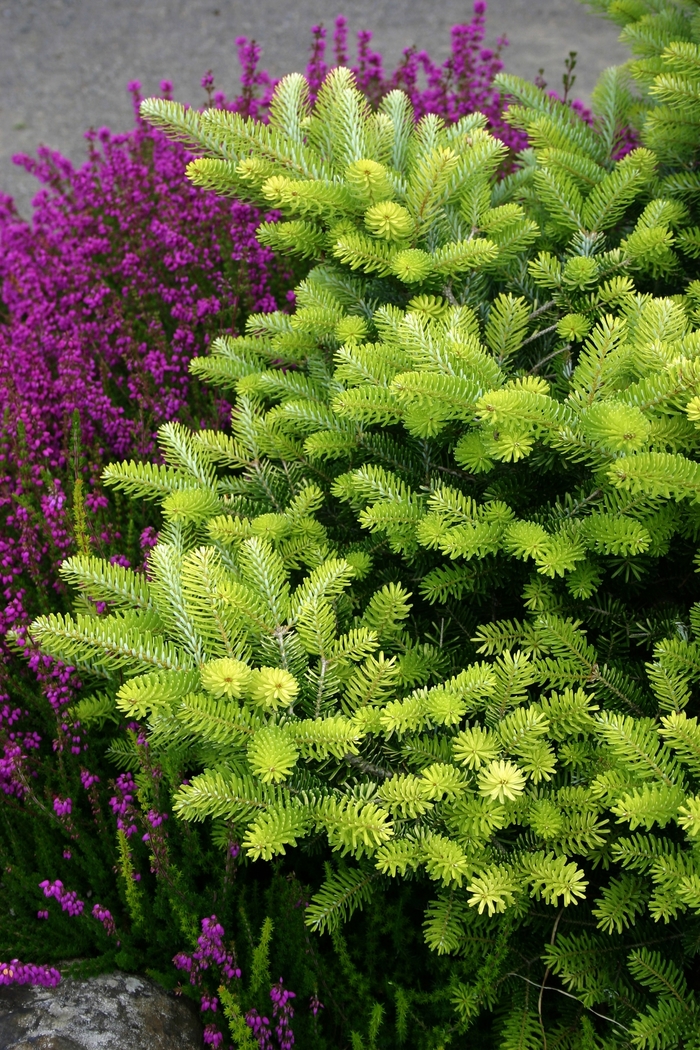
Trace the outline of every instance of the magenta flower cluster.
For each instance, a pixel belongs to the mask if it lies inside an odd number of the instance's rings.
[[[83,914],[84,908],[84,902],[78,899],[76,891],[70,891],[66,890],[61,880],[43,880],[39,885],[46,898],[54,898],[60,903],[62,910],[74,918]],[[116,936],[116,926],[111,911],[99,903],[95,903],[92,909],[91,916],[102,924],[108,936]],[[49,911],[40,909],[37,913],[37,919],[44,920],[49,919]],[[64,858],[66,854],[70,860],[70,853],[64,853]]]
[[[203,1033],[203,1041],[205,1045],[216,1048],[222,1046],[224,1037],[220,1029],[214,1024],[210,1023],[205,1026]]]
[[[83,787],[88,792],[92,786],[100,782],[100,777],[96,774],[92,773],[86,769],[82,769],[80,775],[81,782]]]
[[[202,932],[197,941],[198,947],[194,953],[178,953],[172,960],[177,969],[183,970],[189,974],[189,982],[193,985],[201,984],[203,971],[207,970],[213,965],[218,967],[223,978],[228,981],[241,978],[241,970],[236,966],[235,956],[225,948],[223,941],[224,937],[224,928],[218,921],[216,915],[201,920]]]
[[[484,47],[486,4],[483,0],[476,0],[470,22],[452,26],[450,55],[443,63],[436,63],[426,51],[411,47],[404,50],[402,61],[392,73],[385,73],[382,55],[371,48],[372,33],[366,30],[357,32],[357,58],[353,68],[359,88],[376,104],[390,91],[399,88],[408,94],[418,118],[429,112],[441,115],[448,123],[458,120],[464,115],[479,110],[487,116],[493,132],[515,151],[522,149],[527,141],[523,134],[506,124],[503,117],[507,102],[494,87],[494,78],[503,68],[501,55],[508,42],[505,37],[499,38],[494,48]],[[312,53],[305,72],[314,98],[329,68],[326,62],[326,29],[315,25],[312,29]],[[347,18],[341,15],[335,21],[333,40],[333,65],[349,65]]]
[[[92,916],[100,922],[101,922],[108,936],[116,936],[116,927],[111,911],[97,902],[92,909]]]
[[[70,815],[72,811],[72,800],[69,798],[63,799],[56,797],[53,801],[53,809],[57,816],[61,817]]]
[[[258,1043],[260,1050],[273,1050],[272,1037],[269,1018],[259,1015],[258,1010],[252,1009],[246,1015],[246,1023],[251,1030]]]
[[[311,997],[310,996],[309,1008],[313,1016],[316,1017],[325,1007],[318,997],[317,993],[313,993]]]
[[[279,1050],[291,1050],[295,1042],[294,1034],[291,1027],[291,1022],[294,1016],[294,1011],[291,1001],[296,997],[295,993],[284,987],[282,977],[278,982],[271,987],[269,995],[272,1002],[274,1025],[274,1032]],[[250,1010],[246,1016],[246,1022],[251,1029],[258,1042],[260,1050],[274,1050],[274,1045],[272,1041],[272,1027],[268,1018],[260,1015],[256,1010]],[[313,1013],[316,1017],[317,1009]]]
[[[42,737],[36,730],[15,728],[16,724],[29,713],[12,704],[9,696],[2,691],[3,685],[0,671],[0,793],[22,799],[29,793],[31,781],[38,776],[37,770],[30,768],[30,755],[39,751]],[[88,746],[82,742],[77,723],[67,724],[61,712],[74,696],[74,691],[80,684],[71,669],[26,648],[28,668],[33,674],[40,693],[48,703],[56,718],[56,734],[52,746],[55,752],[68,751],[75,756]],[[69,816],[70,808],[63,812],[55,811],[58,816]]]
[[[152,829],[158,829],[168,818],[168,813],[159,813],[152,809],[146,814],[146,820]],[[142,836],[142,840],[148,842],[151,838],[151,832],[147,832]]]
[[[25,795],[28,789],[27,771],[26,767],[29,751],[39,749],[41,737],[35,731],[21,732],[10,731],[4,743],[0,757],[0,791],[6,795],[21,798]],[[20,715],[19,708],[12,711],[5,705],[8,715],[5,721],[5,726],[10,726]],[[2,724],[2,711],[0,711],[0,727]]]
[[[125,833],[126,837],[129,838],[138,831],[136,821],[138,812],[134,804],[136,797],[136,785],[131,773],[127,772],[118,776],[115,782],[116,793],[109,800],[110,807],[117,820],[117,828]]]
[[[76,917],[82,914],[84,907],[84,902],[78,899],[76,891],[69,891],[65,889],[62,881],[57,879],[53,881],[45,880],[39,884],[46,898],[54,898],[60,903],[62,910],[66,912],[72,917]]]
[[[217,967],[221,978],[228,981],[241,978],[241,969],[237,966],[234,954],[226,949],[224,942],[225,930],[214,914],[201,920],[201,932],[197,942],[197,950],[191,953],[177,953],[172,960],[176,968],[188,974],[190,985],[202,986],[203,974],[213,966]],[[223,1035],[216,1023],[210,1022],[204,1027],[203,1038],[205,1045],[215,1047],[221,1046],[223,1042]],[[218,998],[204,990],[201,996],[201,1011],[217,1012]]]
[[[284,988],[282,978],[270,990],[270,995],[273,1005],[273,1016],[276,1021],[275,1030],[280,1050],[290,1050],[295,1041],[291,1027],[294,1011],[290,1001],[296,997],[294,992]]]
[[[224,944],[225,930],[215,915],[200,920],[202,932],[199,937],[197,951],[190,953],[177,953],[172,960],[176,968],[188,974],[190,985],[202,986],[204,973],[213,965],[218,967],[220,978],[229,981],[241,978],[241,970],[237,965],[233,953],[227,950]],[[292,1000],[296,997],[295,993],[285,988],[281,978],[270,990],[274,1029],[268,1017],[262,1016],[254,1008],[246,1014],[246,1023],[253,1033],[261,1050],[276,1050],[272,1040],[274,1031],[277,1050],[290,1050],[295,1042],[291,1024],[294,1014]],[[217,1047],[223,1044],[223,1036],[216,1023],[210,1022],[204,1028],[204,1041],[206,1045]],[[219,999],[204,989],[201,994],[200,1004],[202,1012],[217,1012]],[[324,1008],[316,996],[312,996],[310,1007],[314,1016]]]
[[[0,962],[0,985],[34,985],[46,987],[54,987],[60,983],[61,975],[57,968],[39,965],[22,963],[17,959],[13,959],[9,962]]]

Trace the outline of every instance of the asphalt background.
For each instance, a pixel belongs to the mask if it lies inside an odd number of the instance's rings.
[[[450,26],[470,19],[471,0],[290,0],[131,0],[0,0],[0,192],[12,194],[22,214],[29,217],[36,182],[10,161],[15,152],[33,152],[39,142],[61,151],[76,162],[84,156],[84,130],[105,125],[122,132],[133,123],[126,83],[138,78],[146,94],[157,93],[161,79],[174,80],[176,99],[197,103],[202,100],[201,75],[212,68],[218,88],[235,94],[239,71],[234,41],[240,34],[254,38],[263,46],[263,66],[277,76],[306,66],[312,24],[325,23],[331,37],[334,17],[341,12],[349,19],[351,36],[358,28],[373,30],[373,46],[384,52],[386,69],[393,68],[404,48],[416,43],[442,62],[448,53]],[[617,39],[619,28],[593,14],[577,0],[490,0],[487,18],[487,44],[503,33],[511,40],[504,57],[507,70],[532,79],[543,66],[549,86],[560,86],[564,60],[571,49],[579,53],[575,94],[586,100],[601,70],[629,57]]]

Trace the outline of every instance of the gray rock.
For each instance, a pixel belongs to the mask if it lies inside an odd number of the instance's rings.
[[[168,993],[148,978],[117,973],[84,980],[65,979],[57,988],[18,986],[0,987],[0,1050],[199,1050],[202,1046],[202,1028],[192,1003]]]

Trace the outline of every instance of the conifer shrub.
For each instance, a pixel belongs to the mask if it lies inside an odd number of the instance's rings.
[[[157,505],[163,521],[144,574],[99,558],[87,547],[62,564],[62,577],[77,595],[74,611],[37,618],[30,634],[43,653],[77,668],[86,688],[71,715],[88,728],[127,718],[129,734],[110,754],[124,769],[115,787],[125,931],[137,947],[170,914],[193,949],[175,958],[195,988],[213,958],[230,1035],[239,1045],[271,1045],[257,996],[284,964],[285,981],[311,1002],[293,1018],[301,1046],[436,1048],[476,1040],[485,1047],[693,1047],[698,1033],[699,800],[697,506],[700,501],[696,149],[697,22],[692,4],[610,6],[644,54],[629,73],[609,69],[595,91],[591,120],[523,80],[499,77],[510,124],[529,138],[513,172],[501,179],[507,149],[476,112],[450,125],[430,112],[416,123],[407,94],[392,90],[373,112],[347,68],[329,73],[311,105],[306,78],[285,77],[271,100],[267,125],[220,108],[198,113],[159,99],[143,103],[143,116],[199,156],[187,169],[193,184],[282,214],[257,232],[262,245],[313,267],[297,288],[294,313],[252,314],[243,337],[222,336],[189,370],[233,403],[230,428],[161,426],[159,461],[112,464],[102,477],[111,490]],[[213,916],[199,936],[191,915],[212,887],[244,962],[241,976]],[[289,1044],[290,999],[280,981],[273,995],[278,1045]],[[72,890],[48,881],[43,891],[74,923],[80,903]],[[619,158],[632,119],[643,144]],[[68,823],[72,807],[58,797],[56,817]],[[208,1042],[225,1038],[212,1021]]]
[[[237,838],[247,862],[293,872],[311,887],[305,926],[331,939],[338,959],[375,937],[380,915],[406,915],[403,937],[421,932],[435,963],[412,940],[414,966],[375,970],[361,949],[354,961],[371,972],[365,1020],[351,1034],[354,1045],[444,1046],[474,1025],[493,1046],[690,1046],[698,1031],[692,963],[698,941],[698,785],[696,548],[698,352],[692,192],[652,105],[642,125],[643,146],[614,161],[633,102],[624,71],[606,71],[594,96],[594,125],[531,85],[504,76],[509,118],[531,141],[515,174],[496,180],[506,149],[473,114],[448,127],[432,114],[415,123],[406,94],[393,91],[372,114],[347,69],[331,72],[310,109],[306,80],[292,75],[277,86],[266,126],[220,110],[197,114],[165,101],[145,102],[143,116],[204,155],[188,167],[194,184],[280,210],[283,220],[258,230],[262,244],[316,262],[297,290],[295,313],[251,316],[244,338],[221,338],[190,370],[236,398],[229,431],[161,427],[162,466],[128,463],[107,468],[104,482],[132,496],[160,501],[164,523],[145,579],[83,553],[61,570],[79,594],[79,612],[35,620],[31,634],[44,651],[102,682],[75,710],[83,722],[118,712],[137,721],[132,740],[168,769],[182,826],[209,821],[214,842]],[[651,95],[688,90],[660,74]]]
[[[698,725],[693,710],[698,598],[693,568],[700,475],[696,454],[697,349],[692,180],[677,170],[693,149],[652,105],[642,125],[643,146],[613,161],[633,101],[623,71],[607,71],[595,94],[593,128],[564,105],[512,77],[500,81],[514,101],[507,114],[533,144],[514,175],[495,183],[504,148],[471,116],[448,128],[429,115],[416,126],[405,95],[393,92],[372,115],[347,72],[331,72],[309,111],[304,78],[289,77],[277,88],[265,129],[218,113],[194,118],[170,103],[143,104],[153,123],[207,151],[188,168],[194,183],[280,208],[285,221],[259,231],[261,241],[280,251],[303,251],[318,263],[298,288],[295,314],[251,317],[246,338],[220,341],[192,370],[237,394],[230,433],[161,432],[170,477],[126,464],[106,471],[109,483],[156,499],[165,482],[165,526],[152,572],[161,636],[138,634],[144,649],[133,678],[114,693],[117,708],[148,722],[152,745],[202,771],[178,791],[174,809],[184,820],[234,820],[248,858],[268,860],[322,840],[333,860],[305,912],[309,928],[332,933],[373,895],[390,901],[395,883],[436,889],[425,910],[425,942],[438,954],[454,956],[447,985],[458,1020],[466,1029],[482,1007],[501,1004],[494,1046],[604,1037],[610,1045],[674,1046],[696,1038],[696,993],[687,983],[697,940]],[[117,612],[105,620],[38,621],[33,632],[49,652],[108,663],[132,626]],[[88,563],[65,568],[85,593],[104,598],[109,576]],[[691,88],[661,71],[650,93],[677,108]],[[543,994],[552,976],[575,997],[562,1005]],[[687,77],[697,44],[678,49]],[[520,972],[525,943],[540,969]]]
[[[63,723],[78,722],[90,740],[89,770],[63,752],[60,791],[41,796],[19,760],[3,817],[9,858],[0,890],[17,915],[4,920],[3,941],[49,963],[83,952],[93,968],[149,966],[158,978],[201,998],[208,1044],[258,1045],[371,1048],[460,1046],[466,1038],[494,1048],[694,1047],[698,1036],[700,737],[697,720],[699,601],[697,574],[700,410],[696,91],[700,33],[693,3],[607,4],[639,58],[602,76],[588,115],[513,77],[496,80],[511,128],[531,144],[514,159],[477,111],[450,123],[428,108],[418,122],[405,91],[380,92],[370,107],[351,70],[282,80],[266,107],[267,124],[220,105],[200,113],[160,99],[145,102],[142,116],[198,158],[187,169],[193,185],[282,217],[258,228],[260,246],[312,269],[297,287],[295,312],[252,313],[244,336],[220,335],[189,373],[233,406],[230,426],[169,421],[160,427],[157,458],[108,465],[102,482],[123,501],[154,508],[161,530],[141,570],[103,558],[88,536],[60,569],[76,605],[37,617],[29,634],[45,658],[78,670],[84,689]],[[8,979],[53,983],[57,971],[17,965]],[[41,806],[61,835],[30,837]],[[48,916],[54,955],[41,950]],[[25,919],[42,894],[34,928]],[[90,835],[88,813],[104,834]]]
[[[12,956],[55,964],[82,957],[68,972],[87,973],[110,968],[148,969],[171,987],[179,978],[210,1019],[217,1007],[216,980],[239,980],[222,932],[235,928],[243,975],[235,994],[258,1043],[289,1040],[293,995],[265,969],[272,925],[285,936],[275,945],[272,965],[306,1000],[293,1025],[303,1044],[349,1032],[358,973],[349,982],[342,953],[335,955],[335,969],[311,947],[302,919],[305,889],[295,879],[247,880],[238,868],[239,845],[232,833],[224,841],[168,820],[170,785],[136,721],[115,716],[112,706],[93,707],[85,724],[70,705],[82,683],[71,665],[38,653],[22,628],[36,612],[65,613],[71,606],[56,564],[72,552],[97,554],[121,569],[145,570],[159,515],[149,501],[132,501],[101,487],[100,470],[110,457],[150,455],[157,423],[175,418],[194,426],[218,426],[224,400],[186,372],[190,356],[203,351],[213,335],[240,330],[247,314],[286,302],[290,267],[302,274],[310,263],[276,259],[252,235],[264,211],[196,189],[182,179],[188,152],[139,119],[132,133],[89,132],[89,161],[81,169],[44,148],[36,158],[16,158],[44,185],[28,225],[4,199],[0,228],[3,245],[2,401],[5,420],[2,549],[4,585],[3,634],[10,625],[29,665],[5,648],[0,787],[3,793],[0,949],[0,983],[57,983],[55,966],[21,962]],[[381,57],[369,51],[370,33],[359,33],[358,73],[375,103],[399,81],[411,90],[417,112],[440,109],[450,121],[480,105],[497,121],[503,108],[492,81],[501,59],[483,50],[483,4],[473,21],[453,29],[453,55],[441,66],[412,51],[394,74],[381,72]],[[260,49],[241,38],[242,92],[233,102],[214,90],[211,74],[202,81],[210,106],[266,120],[273,81],[259,66]],[[366,991],[391,958],[376,945],[374,971],[363,971]],[[500,132],[514,149],[524,136],[500,123]],[[321,995],[333,1008],[321,1037]],[[216,1046],[223,1036],[211,1022],[204,1037]],[[416,78],[418,66],[428,75],[428,89],[420,91]],[[228,1004],[232,1032],[237,1032],[236,1007]],[[396,901],[394,928],[399,933],[402,903]],[[138,107],[138,84],[130,85]],[[87,607],[102,614],[102,603]]]

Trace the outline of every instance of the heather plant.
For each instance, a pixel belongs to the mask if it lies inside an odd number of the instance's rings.
[[[3,415],[2,535],[0,541],[3,575],[2,633],[21,626],[39,609],[61,608],[63,599],[55,566],[78,545],[109,555],[120,541],[120,562],[139,564],[153,534],[152,523],[138,508],[110,504],[98,481],[103,462],[113,455],[144,455],[152,446],[154,429],[165,419],[214,420],[221,409],[209,395],[202,396],[187,375],[188,360],[216,334],[236,331],[251,308],[266,310],[285,300],[288,278],[252,236],[260,216],[248,206],[223,202],[187,187],[182,178],[187,155],[139,122],[132,133],[114,137],[107,129],[89,135],[89,161],[79,170],[57,155],[43,149],[37,161],[21,160],[46,186],[36,200],[32,226],[22,221],[5,198],[1,225],[4,324],[0,325],[0,399]],[[7,732],[0,776],[4,793],[22,795],[20,768],[38,748],[37,730],[56,738],[57,747],[80,752],[80,743],[60,714],[71,696],[71,673],[33,655],[28,680],[15,661],[5,668],[2,713]],[[28,727],[20,716],[23,704],[31,703],[38,683],[52,713]],[[137,107],[138,87],[131,86]]]
[[[157,424],[172,417],[215,420],[219,408],[209,396],[201,396],[187,374],[188,360],[216,334],[235,331],[250,309],[270,309],[284,299],[287,278],[252,237],[260,216],[248,206],[223,202],[187,187],[182,178],[187,155],[139,122],[132,133],[114,137],[107,129],[89,135],[89,162],[77,170],[59,156],[43,149],[37,161],[21,160],[46,186],[36,200],[32,226],[21,221],[6,198],[1,221],[4,322],[0,327],[0,402],[3,414],[2,534],[0,541],[5,601],[0,619],[3,636],[9,627],[21,627],[35,611],[63,606],[55,567],[79,543],[109,555],[119,541],[121,562],[138,564],[149,542],[151,521],[138,509],[110,505],[98,481],[102,465],[109,456],[147,453]],[[71,675],[33,656],[29,680],[14,661],[5,669],[2,711],[7,731],[0,775],[3,791],[21,795],[20,768],[38,748],[37,730],[80,754],[80,739],[59,714],[71,696]],[[27,727],[20,715],[23,704],[32,703],[37,684],[49,702],[49,713]],[[138,86],[131,86],[138,107]]]
[[[121,565],[142,565],[155,541],[158,521],[147,508],[109,499],[98,480],[104,462],[117,455],[145,456],[160,422],[179,416],[195,425],[220,419],[223,405],[188,376],[187,361],[217,334],[239,330],[251,309],[267,310],[285,303],[291,277],[253,237],[261,216],[254,208],[191,189],[182,178],[188,154],[138,120],[132,132],[116,136],[107,129],[88,133],[88,163],[77,169],[57,154],[41,149],[37,160],[18,158],[45,187],[35,200],[32,224],[22,221],[6,197],[1,215],[3,312],[0,330],[3,477],[0,543],[3,571],[2,635],[12,626],[27,662],[3,645],[0,780],[2,795],[3,916],[0,958],[23,954],[0,968],[5,983],[55,983],[59,971],[25,962],[37,958],[103,957],[102,967],[118,963],[126,968],[165,967],[184,940],[180,929],[173,930],[160,958],[139,935],[127,947],[115,877],[116,831],[111,816],[109,779],[115,775],[104,752],[125,730],[108,719],[87,743],[79,723],[66,714],[79,683],[72,669],[36,653],[22,628],[37,611],[66,608],[65,590],[55,569],[74,550],[95,551]],[[145,811],[140,833],[160,841]],[[195,897],[191,914],[201,915],[209,902]],[[50,900],[42,907],[41,891],[60,905],[55,916]],[[245,81],[239,107],[246,112]],[[139,88],[130,87],[138,111]],[[86,892],[100,902],[87,907]]]
[[[475,0],[472,18],[468,23],[456,24],[451,29],[450,53],[443,63],[436,62],[426,51],[413,46],[404,50],[401,61],[394,71],[385,73],[382,55],[371,48],[372,33],[366,30],[357,32],[357,51],[355,64],[351,66],[348,45],[348,23],[343,15],[336,19],[333,37],[333,66],[352,68],[359,89],[375,108],[389,92],[398,88],[409,96],[417,120],[428,112],[439,114],[446,122],[454,122],[464,115],[478,111],[486,116],[494,133],[516,151],[525,146],[524,136],[503,119],[508,100],[495,86],[495,76],[503,70],[502,53],[509,43],[505,37],[498,38],[494,48],[484,46],[487,4],[482,0]],[[318,90],[329,70],[326,60],[326,31],[322,25],[312,28],[313,40],[312,55],[306,70],[310,101],[314,101]]]
[[[74,531],[63,514],[31,543],[28,533],[36,523],[27,507],[21,515],[11,492],[33,488],[46,496],[37,512],[60,511],[71,498],[72,479],[83,481],[85,510],[90,516],[106,503],[96,484],[104,457],[148,452],[155,428],[165,420],[183,416],[192,421],[216,416],[215,406],[191,388],[186,368],[190,358],[216,334],[239,328],[249,310],[270,309],[285,299],[284,273],[276,274],[270,255],[252,237],[260,216],[248,206],[223,202],[193,190],[182,181],[187,155],[139,122],[133,132],[115,136],[106,129],[88,133],[89,160],[77,170],[57,154],[41,149],[37,160],[18,158],[46,187],[35,201],[32,225],[22,222],[5,199],[1,230],[3,242],[2,410],[5,418],[5,464],[14,476],[6,478],[5,506],[14,509],[2,533],[10,572],[38,592],[47,585],[45,554],[66,554]],[[3,624],[5,631],[22,612],[9,593]],[[109,543],[107,523],[98,519],[91,527],[96,543]],[[79,446],[71,426],[77,412],[80,425]],[[138,85],[131,90],[138,107]]]

